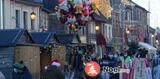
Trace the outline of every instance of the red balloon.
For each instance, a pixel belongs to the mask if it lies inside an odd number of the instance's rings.
[[[63,24],[67,22],[67,18],[65,17],[61,17],[59,18],[61,23],[63,23]]]
[[[76,7],[74,7],[71,12],[73,14],[75,14],[76,10]]]
[[[85,2],[83,2],[83,7],[87,6],[87,3]]]
[[[84,16],[88,16],[89,14],[88,10],[86,8],[84,11],[83,9],[83,14]]]
[[[73,18],[73,16],[70,12],[68,15],[68,18]]]
[[[78,26],[81,25],[83,26],[84,24],[85,26],[88,21],[87,18],[89,17],[93,17],[91,16],[95,13],[94,12],[92,5],[87,3],[87,1],[84,1],[84,2],[80,4],[75,4],[70,1],[71,0],[66,0],[68,1],[67,6],[69,10],[70,11],[66,11],[66,10],[62,8],[60,9],[61,6],[60,6],[62,3],[62,6],[65,0],[58,0],[59,5],[60,3],[59,7],[56,7],[56,12],[59,12],[60,16],[59,21],[60,19],[60,22],[67,25],[71,27],[72,30],[79,28]]]
[[[77,20],[79,25],[85,25],[87,21],[86,21],[79,19]]]
[[[68,12],[62,9],[60,11],[61,14],[66,15],[68,14]]]
[[[91,5],[89,7],[89,11],[92,11],[93,9]]]

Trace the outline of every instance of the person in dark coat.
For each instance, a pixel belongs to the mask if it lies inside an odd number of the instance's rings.
[[[61,68],[60,70],[60,64],[58,60],[53,60],[48,67],[44,73],[44,75],[45,79],[65,79],[64,73],[63,75]]]
[[[0,71],[0,79],[6,79],[3,73]]]
[[[13,73],[13,79],[32,79],[31,73],[30,72],[26,66],[24,65],[23,61],[20,61],[16,63],[13,65],[14,70]]]

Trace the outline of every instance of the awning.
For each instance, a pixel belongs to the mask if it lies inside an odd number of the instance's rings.
[[[27,30],[21,29],[1,29],[0,32],[0,38],[1,36],[0,41],[0,46],[15,46],[17,44],[29,44],[34,43],[34,41],[30,35]]]
[[[144,48],[150,52],[148,53],[156,53],[157,49],[154,47],[148,44],[143,42],[140,42],[138,43],[141,48]]]
[[[58,34],[60,35],[55,35],[55,37],[58,43],[63,44],[76,44],[81,43],[81,42],[78,35],[68,34]]]
[[[106,45],[106,40],[102,34],[97,34],[96,37],[96,44],[99,45]]]
[[[49,43],[53,43],[52,39],[53,41],[54,39],[53,34],[54,33],[48,32],[31,32],[30,35],[31,35],[33,39],[36,44],[48,45]],[[54,42],[55,42],[56,41],[54,41]]]

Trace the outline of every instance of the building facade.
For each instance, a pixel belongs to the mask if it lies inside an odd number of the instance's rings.
[[[3,9],[4,11],[3,6],[3,2],[5,1],[1,0],[0,3],[0,29],[3,29]]]
[[[38,31],[39,27],[39,22],[40,6],[41,6],[40,3],[38,3],[33,1],[27,0],[4,0],[4,4],[3,7],[4,5],[3,16],[4,14],[3,20],[4,18],[3,25],[3,29],[18,29],[16,28],[26,29],[30,31]],[[30,14],[35,14],[33,15],[34,21],[31,17],[32,15]]]
[[[40,12],[39,16],[40,14],[39,21],[39,31],[48,31],[49,25],[49,16],[51,12],[51,11],[43,7],[40,8]]]
[[[132,42],[136,42],[140,41],[142,42],[146,41],[147,38],[145,37],[148,37],[148,25],[147,21],[148,23],[147,17],[148,19],[147,14],[148,16],[148,11],[142,7],[135,3],[131,1],[127,4],[125,4],[125,16],[124,20],[125,30],[125,38],[127,42],[127,43]]]
[[[115,50],[119,50],[123,48],[124,43],[123,39],[124,41],[123,36],[123,24],[121,23],[123,23],[122,19],[123,15],[122,16],[123,12],[123,8],[122,5],[121,0],[110,0],[111,12],[111,18],[112,22],[111,20],[112,26],[112,31],[113,35],[112,33],[113,37],[112,42],[111,42],[113,45],[115,49]]]
[[[96,4],[96,6],[99,11],[99,12],[103,18],[104,17],[106,19],[106,23],[101,24],[100,29],[101,33],[104,37],[106,40],[107,44],[108,44],[112,43],[110,42],[112,39],[112,28],[113,28],[111,23],[112,21],[111,22],[112,18],[111,20],[112,11],[111,4],[110,5],[110,0],[94,0],[94,1]],[[94,29],[96,26],[95,24],[95,26]]]
[[[149,33],[149,42],[151,45],[156,47],[156,30],[153,28],[151,27],[150,26],[148,31]]]

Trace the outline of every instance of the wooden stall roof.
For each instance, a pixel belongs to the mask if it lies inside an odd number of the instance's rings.
[[[55,35],[55,38],[58,43],[67,45],[68,44],[74,44],[81,43],[80,39],[78,35],[70,34],[58,34],[60,35]]]
[[[30,34],[33,39],[35,42],[35,44],[45,45],[49,45],[51,43],[56,43],[54,36],[55,35],[51,32],[31,32]]]
[[[21,29],[4,29],[0,30],[0,39],[1,37],[0,42],[0,47],[11,46],[16,46],[18,44],[30,44],[34,43],[34,42],[27,30]]]

